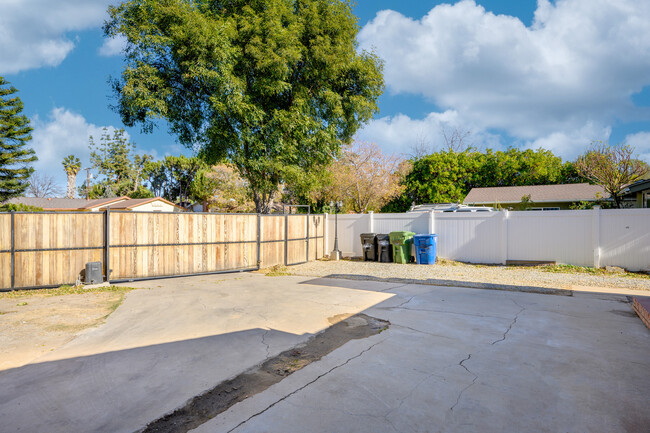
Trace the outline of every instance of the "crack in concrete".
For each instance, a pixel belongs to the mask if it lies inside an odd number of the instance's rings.
[[[266,358],[264,359],[268,359],[270,356],[270,347],[268,343],[266,343],[265,339],[268,334],[270,331],[270,329],[268,329],[263,333],[262,338],[262,344],[265,345],[266,349]]]
[[[333,367],[324,373],[320,374],[314,379],[279,399],[268,406],[264,409],[252,415],[231,429],[226,432],[231,433],[252,419],[264,413],[279,403],[285,400],[295,394],[303,390],[331,372],[346,365],[353,360],[360,357],[378,345],[387,340],[385,339],[372,345],[358,354],[348,359],[344,362]]]
[[[399,325],[393,324],[392,326],[394,327],[407,329],[415,332],[420,333],[431,336],[436,337],[448,339],[452,339],[453,341],[453,338],[448,336],[437,334],[432,333],[421,330],[411,327],[403,325]]]
[[[520,308],[519,312],[517,313],[516,314],[514,318],[501,338],[496,340],[491,343],[491,345],[493,345],[500,342],[505,341],[506,338],[508,334],[514,325],[517,321],[519,316],[525,309],[525,307],[523,307],[515,301],[511,300],[512,302]]]
[[[478,375],[477,375],[468,369],[464,364],[466,361],[470,360],[472,355],[470,353],[467,358],[463,359],[457,364],[462,367],[470,374],[474,376],[474,378],[472,382],[460,391],[460,392],[455,403],[449,410],[453,412],[454,409],[458,404],[464,392],[468,389],[473,386],[478,378]]]
[[[395,408],[389,410],[383,417],[391,426],[396,431],[400,431],[388,418],[392,413],[399,410],[404,405],[405,401],[411,397],[415,391],[418,388],[432,377],[445,378],[439,374],[427,372],[417,369],[413,369],[413,370],[426,375],[426,377],[417,383],[414,387],[410,389],[407,395],[399,399],[399,405]],[[411,427],[409,426],[411,431],[416,431]]]
[[[394,307],[389,307],[386,309],[397,308],[402,308],[409,309],[403,306],[411,302],[416,296],[415,294],[414,296],[412,296],[405,301],[398,305]]]
[[[386,291],[398,289],[410,285],[408,284],[403,284],[396,286],[387,288],[385,289],[380,290],[380,292],[386,292]]]
[[[410,311],[417,311],[438,313],[442,313],[458,315],[469,316],[473,317],[490,318],[503,319],[506,317],[499,316],[479,314],[457,312],[445,310],[435,310],[429,309],[415,308],[399,306],[393,307],[386,307],[385,309],[389,310],[394,309],[404,309]]]

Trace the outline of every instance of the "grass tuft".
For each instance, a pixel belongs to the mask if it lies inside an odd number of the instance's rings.
[[[287,270],[289,269],[285,266],[281,265],[277,265],[270,267],[263,270],[265,276],[275,277],[278,276],[286,276],[293,275]]]
[[[42,296],[48,297],[55,296],[62,296],[78,294],[95,293],[120,293],[124,294],[138,288],[131,287],[108,285],[110,286],[100,286],[89,288],[82,285],[77,286],[63,285],[57,288],[45,289],[17,290],[6,292],[0,292],[0,299],[23,298],[21,297]]]
[[[580,266],[565,264],[558,264],[554,265],[543,265],[536,268],[544,272],[555,273],[584,274],[596,275],[600,276],[613,277],[639,278],[644,279],[650,279],[650,275],[643,273],[627,272],[629,271],[621,272],[615,272],[609,271],[604,268],[597,268],[585,266]]]

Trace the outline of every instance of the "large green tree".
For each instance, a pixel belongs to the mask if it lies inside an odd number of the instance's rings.
[[[118,97],[117,108],[126,126],[140,125],[149,132],[157,119],[166,119],[181,143],[200,150],[200,154],[209,164],[227,159],[248,182],[258,212],[267,212],[280,184],[291,181],[312,168],[324,165],[337,154],[342,142],[350,142],[355,132],[378,111],[377,100],[383,90],[381,61],[373,54],[359,51],[356,38],[359,28],[349,0],[130,0],[108,10],[110,18],[105,27],[106,36],[123,35],[127,41],[125,70],[113,84]]]
[[[31,132],[30,121],[25,115],[21,114],[23,109],[23,103],[17,96],[13,96],[18,90],[12,86],[2,77],[0,77],[0,203],[22,194],[29,187],[29,178],[34,169],[29,165],[37,159],[34,150],[25,146],[31,139]]]
[[[208,169],[208,165],[202,160],[196,157],[188,157],[182,155],[178,156],[167,156],[163,160],[147,162],[144,172],[146,179],[150,186],[150,188],[157,196],[161,196],[170,201],[184,205],[188,204],[192,200],[204,202],[207,199],[204,193],[199,192],[200,187],[198,185],[193,187],[193,183],[198,174]],[[206,180],[205,185],[210,184]]]
[[[412,169],[403,182],[405,190],[403,194],[384,206],[383,211],[400,212],[407,210],[411,204],[454,202],[463,201],[468,192],[474,187],[521,186],[586,182],[587,180],[578,173],[574,164],[570,162],[564,162],[550,151],[542,149],[532,150],[523,150],[512,148],[505,151],[495,151],[488,149],[482,153],[470,148],[461,152],[449,149],[414,159]]]
[[[152,193],[142,185],[142,173],[147,162],[153,158],[149,155],[140,155],[136,153],[135,145],[129,141],[124,130],[120,129],[113,130],[112,134],[108,129],[104,128],[98,143],[91,135],[89,139],[89,143],[91,167],[97,170],[99,176],[95,184],[91,186],[89,193],[90,198],[122,196],[129,196],[133,198],[139,198],[152,197]],[[79,189],[85,193],[86,184]]]
[[[563,162],[561,158],[555,155],[551,151],[540,148],[538,150],[510,148],[505,151],[495,151],[487,149],[483,157],[476,182],[473,187],[521,186],[583,182],[587,180],[581,178],[575,171],[574,165],[570,162]]]

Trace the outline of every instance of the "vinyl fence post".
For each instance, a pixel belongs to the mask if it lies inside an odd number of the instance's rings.
[[[374,233],[374,213],[373,211],[369,211],[368,214],[369,222],[368,229],[368,233]]]
[[[435,234],[435,215],[433,210],[429,211],[428,228],[428,233],[431,234]]]
[[[593,268],[600,268],[600,225],[601,211],[600,206],[594,206],[592,214],[592,237],[593,259]]]
[[[11,263],[11,289],[15,289],[15,214],[13,210],[12,210],[10,215],[11,231],[10,257]]]
[[[507,264],[508,256],[508,250],[509,226],[508,222],[509,218],[509,210],[504,210],[502,215],[501,234],[501,252],[502,264],[505,265]]]
[[[105,231],[104,235],[105,241],[104,239],[105,247],[104,257],[105,273],[105,281],[108,282],[110,281],[110,210],[107,208],[105,212]]]
[[[259,270],[261,266],[261,217],[259,213],[257,215],[257,235],[256,239],[257,243],[256,248],[257,246],[257,269]]]

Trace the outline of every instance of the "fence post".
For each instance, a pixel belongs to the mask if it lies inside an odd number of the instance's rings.
[[[288,264],[288,214],[285,213],[285,237],[284,235],[285,241],[285,256],[284,265],[287,266]]]
[[[373,211],[369,211],[368,214],[369,220],[368,233],[374,233],[374,213]]]
[[[431,210],[430,212],[429,210],[428,227],[428,233],[431,234],[435,234],[435,215],[433,210]]]
[[[261,267],[261,217],[259,213],[256,215],[257,219],[257,234],[256,238],[257,258],[257,269],[259,270]]]
[[[508,221],[509,219],[509,210],[503,210],[502,218],[501,233],[501,252],[502,264],[505,265],[507,264],[508,256],[508,249],[509,227]]]
[[[11,289],[15,289],[15,214],[12,209],[10,216],[11,232],[10,249],[11,271]]]
[[[105,246],[104,264],[105,268],[105,281],[108,282],[110,281],[110,210],[107,208],[105,212]]]
[[[600,268],[600,223],[601,213],[600,206],[597,205],[593,207],[592,218],[592,237],[593,259],[593,264],[594,268]]]

